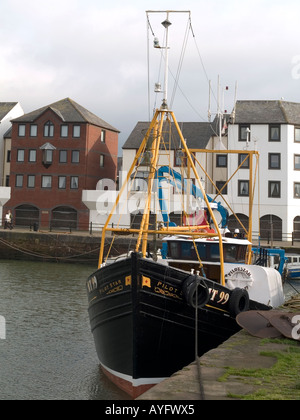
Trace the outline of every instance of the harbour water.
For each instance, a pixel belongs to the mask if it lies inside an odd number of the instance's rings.
[[[63,264],[0,260],[0,320],[5,320],[5,339],[0,335],[0,400],[125,400],[129,398],[117,388],[101,373],[89,324],[87,309],[87,299],[85,289],[85,280],[95,267],[73,264]],[[292,295],[296,291],[289,285],[285,286],[287,295]],[[300,282],[293,282],[294,287],[300,290]]]
[[[85,280],[95,267],[72,264],[61,264],[0,260],[0,319],[5,321],[5,340],[0,336],[0,400],[124,400],[128,397],[120,391],[101,373],[89,324],[87,309],[87,298],[85,290]]]

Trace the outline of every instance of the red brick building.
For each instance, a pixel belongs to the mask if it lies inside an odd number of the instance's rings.
[[[10,209],[13,213],[14,225],[19,226],[32,226],[36,223],[42,228],[57,228],[88,229],[89,211],[82,201],[82,190],[94,190],[98,181],[103,178],[109,178],[115,181],[117,173],[118,135],[119,131],[69,98],[67,98],[27,114],[12,121],[10,177],[9,182],[11,189],[11,199],[5,206],[3,214]]]

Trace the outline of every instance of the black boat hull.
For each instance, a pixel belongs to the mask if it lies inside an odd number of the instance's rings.
[[[89,312],[91,327],[99,360],[106,374],[122,389],[135,398],[149,388],[195,360],[196,350],[199,357],[211,349],[217,347],[240,329],[235,320],[231,305],[232,291],[212,281],[205,280],[210,299],[205,306],[197,309],[198,317],[196,322],[196,310],[186,299],[183,285],[192,277],[189,273],[140,257],[134,253],[130,257],[101,268],[88,279]],[[261,305],[250,302],[250,306],[262,309]],[[198,338],[196,346],[196,324],[198,328]]]

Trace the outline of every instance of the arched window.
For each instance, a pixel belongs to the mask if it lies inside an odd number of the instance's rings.
[[[15,220],[13,220],[13,224],[17,226],[32,226],[36,223],[39,223],[40,211],[37,207],[31,205],[25,204],[19,206],[15,208]]]
[[[294,239],[299,240],[300,240],[300,216],[296,216],[298,217],[295,217],[294,222],[294,229],[293,229],[294,231],[293,236],[294,234]]]
[[[278,241],[282,241],[282,219],[277,216],[273,215],[266,215],[260,218],[260,227],[261,239],[270,241],[273,237],[273,239]]]
[[[228,229],[232,232],[234,232],[237,228],[242,233],[246,233],[245,231],[235,216],[235,215],[231,215],[228,219]],[[237,213],[236,215],[238,218],[247,231],[248,231],[249,227],[249,218],[248,216],[243,214]]]
[[[51,228],[70,229],[77,229],[77,210],[71,207],[65,206],[59,206],[61,207],[57,207],[52,210],[51,219]]]
[[[45,123],[44,128],[44,137],[53,137],[54,135],[54,124],[50,121],[49,121]]]

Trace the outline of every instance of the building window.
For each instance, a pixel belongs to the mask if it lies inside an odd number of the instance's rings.
[[[5,186],[8,187],[9,187],[10,183],[10,176],[8,175],[6,175]]]
[[[25,156],[25,150],[19,149],[17,152],[17,162],[24,162]]]
[[[187,167],[187,157],[185,153],[186,152],[180,151],[182,150],[179,150],[175,151],[175,166],[180,167]]]
[[[66,189],[66,176],[59,176],[58,179],[58,188],[61,189]]]
[[[269,153],[269,159],[268,157],[269,166],[269,170],[276,170],[281,169],[281,154],[279,153]]]
[[[31,124],[30,127],[30,137],[37,137],[37,125],[35,124]]]
[[[280,198],[281,196],[281,182],[279,181],[269,181],[269,186],[268,190],[269,198]]]
[[[78,178],[77,176],[73,176],[71,177],[71,181],[70,188],[73,189],[78,189]]]
[[[216,166],[222,168],[227,168],[227,155],[217,155],[216,160]]]
[[[52,176],[42,176],[42,188],[49,189],[53,188],[52,187]]]
[[[249,195],[249,180],[239,180],[238,183],[238,195],[242,197],[248,197]]]
[[[6,162],[9,163],[11,162],[11,150],[8,150],[7,153],[7,157]]]
[[[105,157],[104,155],[100,155],[100,167],[104,167]]]
[[[299,199],[300,199],[300,183],[296,182],[294,184],[294,198]]]
[[[80,159],[80,152],[76,150],[73,150],[72,153],[72,163],[79,163]]]
[[[67,151],[65,150],[60,150],[59,155],[59,162],[62,163],[67,163]]]
[[[73,128],[73,138],[79,138],[80,136],[81,129],[80,125],[74,125]]]
[[[227,183],[224,181],[217,181],[216,184],[217,189],[216,194],[218,194],[220,190],[222,195],[226,195],[227,193],[227,184],[225,188],[224,185]]]
[[[43,155],[43,164],[46,165],[51,165],[53,161],[53,150],[45,149],[44,148]]]
[[[295,155],[294,158],[294,170],[300,170],[300,155]]]
[[[242,154],[242,153],[238,155],[238,165],[241,167],[239,168],[245,169],[249,169],[249,155],[247,154]],[[239,165],[243,164],[242,165],[242,166]]]
[[[51,121],[47,121],[49,122],[45,123],[44,128],[44,137],[53,137],[54,135],[54,125]]]
[[[24,124],[19,124],[18,129],[18,136],[21,137],[25,137],[26,127],[26,125]]]
[[[69,129],[68,125],[61,125],[61,137],[63,138],[67,138],[68,136],[68,127]]]
[[[239,141],[250,141],[250,125],[240,125],[239,128]]]
[[[269,128],[269,141],[272,142],[280,142],[281,140],[281,134],[280,125],[270,125]]]
[[[295,127],[295,142],[300,142],[300,127]]]
[[[16,175],[16,182],[15,186],[18,188],[22,188],[23,186],[23,175]]]
[[[31,162],[36,162],[37,153],[36,150],[29,150],[28,161]]]
[[[106,132],[107,131],[103,130],[101,132],[101,142],[104,143],[105,143],[106,136]]]
[[[35,188],[35,175],[28,175],[27,183],[27,187],[30,188]]]

